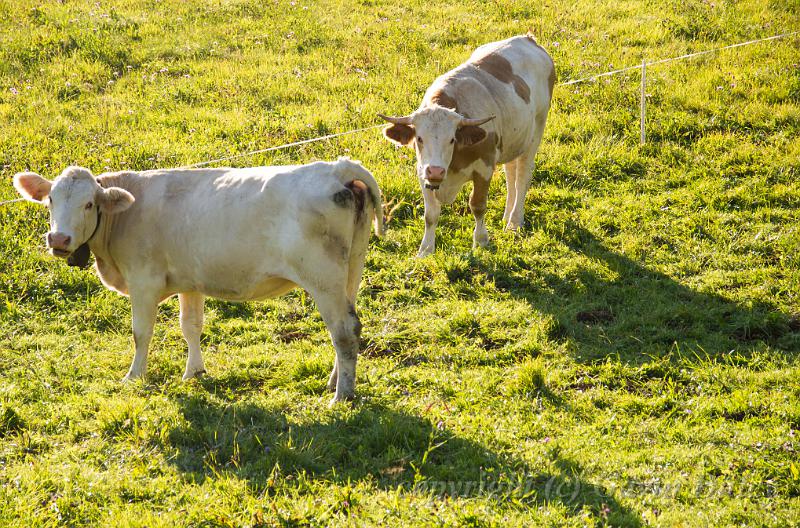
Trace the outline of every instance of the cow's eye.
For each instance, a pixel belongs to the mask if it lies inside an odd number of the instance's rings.
[[[94,203],[90,202],[86,204],[85,209],[88,210],[92,208]]]
[[[454,139],[456,138],[451,138],[450,143],[450,144],[454,144],[456,140]]]
[[[419,145],[422,145],[423,141],[423,139],[421,137],[417,136],[416,140]]]

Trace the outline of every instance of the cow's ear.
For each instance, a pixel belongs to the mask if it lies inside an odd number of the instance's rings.
[[[402,146],[408,146],[412,141],[415,135],[414,129],[412,126],[400,124],[394,124],[384,129],[383,133],[386,138],[395,143]]]
[[[108,214],[114,214],[122,212],[126,210],[134,203],[135,199],[131,193],[119,187],[109,187],[98,192],[96,200],[99,205],[101,211]]]
[[[40,203],[49,195],[52,185],[52,183],[39,175],[31,172],[23,172],[15,175],[13,179],[13,184],[17,191],[27,200]]]
[[[456,139],[459,145],[464,146],[469,146],[478,144],[485,140],[487,136],[487,134],[485,130],[478,126],[462,126],[457,129],[456,134]]]

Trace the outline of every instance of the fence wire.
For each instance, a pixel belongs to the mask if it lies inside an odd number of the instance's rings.
[[[767,37],[710,49],[657,60],[600,73],[585,77],[571,80],[560,83],[556,86],[565,86],[594,81],[601,78],[635,70],[641,70],[646,67],[707,55],[730,49],[786,38],[800,34],[800,31],[793,31]],[[217,163],[229,161],[255,155],[337,138],[344,136],[351,135],[383,127],[385,123],[381,123],[362,128],[310,138],[267,148],[217,158],[192,164],[181,166],[177,168],[197,168]],[[0,202],[0,206],[23,201],[23,197]]]

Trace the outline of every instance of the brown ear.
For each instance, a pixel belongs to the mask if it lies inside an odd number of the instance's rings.
[[[412,126],[400,124],[394,124],[386,128],[383,131],[385,137],[394,142],[402,146],[406,146],[410,144],[415,136],[415,132]]]
[[[96,200],[99,205],[102,212],[109,214],[119,213],[126,210],[134,203],[135,199],[132,194],[121,188],[115,187],[111,187],[97,192]]]
[[[480,143],[486,139],[487,135],[485,130],[478,126],[462,126],[457,129],[456,134],[456,139],[459,145],[464,146],[471,146]]]
[[[49,195],[51,189],[52,183],[35,173],[29,172],[25,172],[16,174],[13,179],[13,184],[17,191],[27,200],[40,203]]]

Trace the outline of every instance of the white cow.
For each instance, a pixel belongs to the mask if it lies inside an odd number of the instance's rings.
[[[298,286],[310,292],[331,334],[337,357],[328,384],[334,402],[354,397],[355,371],[361,325],[354,309],[370,234],[370,222],[374,217],[376,234],[383,231],[380,190],[373,176],[358,163],[343,158],[335,162],[320,162],[299,166],[203,169],[179,169],[107,173],[95,178],[87,168],[69,167],[52,182],[34,173],[16,174],[13,185],[26,199],[46,204],[50,211],[50,229],[46,241],[53,255],[87,261],[89,249],[95,256],[96,268],[104,285],[131,298],[135,355],[125,381],[141,377],[146,373],[147,354],[159,302],[178,293],[181,327],[189,349],[183,379],[189,379],[205,371],[200,349],[204,297],[209,296],[234,301],[249,301],[278,296]]]
[[[399,117],[379,116],[393,124],[384,130],[385,136],[394,143],[416,148],[418,178],[421,185],[425,209],[425,233],[417,256],[426,256],[435,250],[435,231],[442,205],[452,203],[461,188],[470,180],[474,184],[469,204],[476,221],[472,247],[485,246],[489,239],[484,220],[490,180],[496,164],[505,163],[507,194],[503,220],[508,229],[517,230],[523,223],[525,198],[530,184],[535,156],[542,138],[556,78],[553,61],[529,34],[485,45],[478,48],[465,63],[437,78],[426,92],[419,108],[409,116]]]

